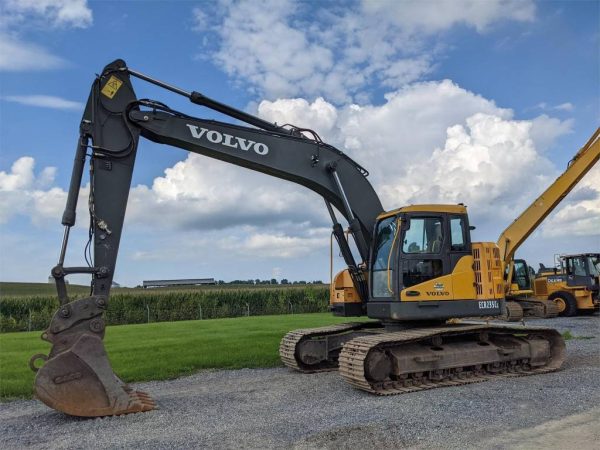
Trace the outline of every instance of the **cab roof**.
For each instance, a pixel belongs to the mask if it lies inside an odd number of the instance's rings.
[[[586,256],[596,256],[600,255],[600,253],[596,253],[590,252],[592,253],[588,253],[570,254],[560,255],[561,258],[568,258]]]
[[[377,218],[377,220],[397,215],[401,213],[412,212],[439,213],[467,214],[467,207],[462,204],[422,204],[420,205],[412,205],[406,206],[386,212],[380,214]]]

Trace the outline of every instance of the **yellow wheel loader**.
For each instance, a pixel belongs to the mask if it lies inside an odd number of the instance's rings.
[[[562,316],[568,316],[592,314],[600,308],[599,289],[600,261],[600,253],[586,253],[582,254],[559,255],[560,269],[551,269],[541,268],[534,280],[534,292],[536,297],[553,302],[557,309],[558,314]]]

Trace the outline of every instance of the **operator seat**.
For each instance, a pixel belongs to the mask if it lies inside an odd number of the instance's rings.
[[[442,239],[441,223],[436,223],[434,231],[434,239],[429,242],[428,249],[430,253],[438,253],[441,251],[442,241],[443,237]]]

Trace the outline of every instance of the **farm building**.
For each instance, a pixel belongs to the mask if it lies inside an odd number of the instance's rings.
[[[142,284],[143,288],[162,287],[174,286],[211,285],[217,284],[214,278],[203,278],[201,279],[190,279],[168,280],[144,280]]]

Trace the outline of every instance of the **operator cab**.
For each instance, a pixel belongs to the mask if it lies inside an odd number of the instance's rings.
[[[521,259],[515,259],[513,263],[513,273],[512,282],[518,285],[518,291],[527,291],[533,289],[533,284],[532,282],[535,277],[535,271],[529,266],[525,260]],[[505,280],[508,275],[509,266],[507,264],[505,275]]]
[[[598,279],[600,272],[600,254],[592,253],[587,254],[569,255],[565,255],[561,258],[565,275],[566,274],[568,286],[583,286],[598,289]]]
[[[405,305],[412,307],[429,300],[439,305],[445,300],[458,300],[454,294],[451,280],[442,277],[452,274],[460,260],[466,256],[470,259],[462,261],[472,273],[472,254],[470,229],[465,205],[412,205],[379,215],[375,228],[370,269],[368,313],[370,317],[394,317],[394,310],[399,308],[397,300],[406,301]],[[441,313],[442,308],[428,308],[426,315]],[[414,312],[407,314],[414,317]],[[435,283],[430,280],[440,281]]]

